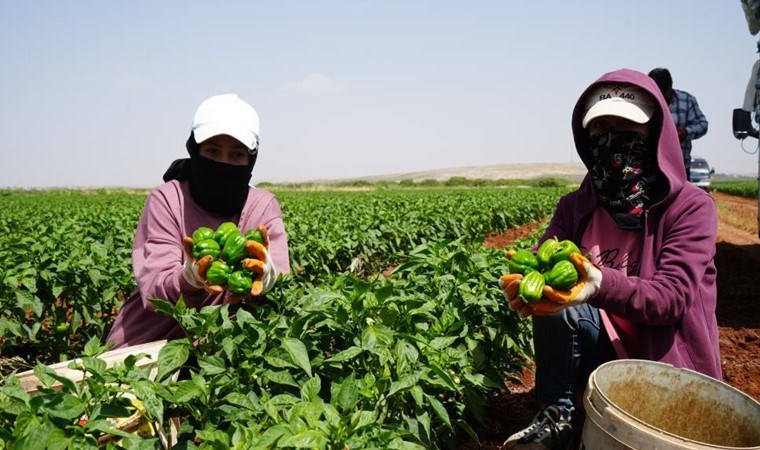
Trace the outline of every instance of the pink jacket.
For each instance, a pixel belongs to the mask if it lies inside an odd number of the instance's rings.
[[[182,244],[182,236],[191,236],[194,230],[203,225],[214,229],[224,221],[236,222],[241,230],[246,231],[262,224],[268,229],[270,240],[270,256],[278,274],[290,273],[287,238],[279,204],[273,194],[261,189],[251,188],[240,216],[224,217],[212,216],[193,201],[188,182],[172,180],[159,186],[150,193],[137,226],[132,252],[133,269],[138,288],[121,307],[106,342],[113,342],[116,348],[165,339],[170,340],[184,335],[176,321],[166,316],[156,314],[151,303],[146,299],[153,298],[175,301],[182,295],[187,306],[199,308],[205,306],[222,304],[225,294],[212,295],[188,285],[182,273],[186,259]]]

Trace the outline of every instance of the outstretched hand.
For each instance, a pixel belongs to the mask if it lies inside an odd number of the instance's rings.
[[[194,241],[192,237],[184,236],[182,242],[186,256],[186,260],[183,274],[187,282],[192,286],[198,289],[203,289],[212,294],[221,294],[225,289],[221,286],[209,284],[206,278],[206,272],[214,260],[212,256],[207,255],[197,260],[194,259],[193,253]]]
[[[504,296],[508,303],[510,310],[517,312],[521,318],[525,318],[531,315],[532,313],[529,306],[522,300],[518,296],[520,284],[523,278],[523,274],[505,274],[500,277],[498,281]]]
[[[518,297],[520,282],[524,276],[517,274],[507,274],[500,277],[499,284],[509,304],[510,309],[517,312],[522,319],[532,315],[541,316],[555,313],[563,309],[581,304],[596,295],[601,285],[602,277],[601,270],[589,261],[586,257],[579,253],[572,253],[569,257],[579,275],[578,282],[569,289],[565,291],[555,289],[547,285],[543,289],[543,298],[536,302],[527,303]]]
[[[269,247],[269,241],[268,232],[265,226],[259,225],[256,230],[261,234],[262,239],[262,243],[249,239],[245,245],[245,251],[247,256],[242,261],[242,265],[243,269],[252,272],[253,280],[250,295],[254,297],[260,296],[265,294],[271,290],[275,283],[277,274],[268,251]]]

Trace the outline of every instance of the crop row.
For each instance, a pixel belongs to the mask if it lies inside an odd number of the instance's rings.
[[[180,448],[311,448],[330,449],[359,448],[456,448],[458,439],[477,439],[473,424],[484,420],[487,403],[493,391],[503,387],[503,377],[516,373],[530,355],[527,325],[507,309],[500,292],[493,282],[493,274],[507,270],[502,253],[459,241],[424,244],[411,251],[406,262],[386,279],[361,280],[349,272],[332,277],[329,285],[311,286],[290,276],[281,281],[264,304],[245,306],[233,315],[227,306],[197,310],[185,308],[183,303],[157,302],[157,310],[174,316],[196,343],[183,339],[170,342],[159,354],[157,380],[135,370],[133,360],[109,370],[98,358],[97,342],[89,342],[83,365],[91,375],[84,384],[65,383],[60,391],[44,388],[32,400],[12,378],[0,390],[0,446],[16,448],[97,448],[98,438],[108,434],[110,416],[126,413],[123,393],[132,394],[145,405],[144,417],[167,430],[169,417],[181,417]],[[124,448],[161,449],[159,439],[125,435]],[[35,368],[39,378],[49,383],[55,379],[43,366]],[[76,425],[84,414],[89,419],[85,425]]]
[[[757,180],[746,180],[744,181],[719,181],[711,183],[714,190],[728,194],[749,198],[758,198],[758,184]]]
[[[8,423],[1,425],[0,443],[17,448],[41,443],[87,448],[106,425],[108,405],[115,408],[123,403],[122,388],[146,402],[147,416],[161,424],[170,416],[182,416],[185,434],[209,447],[233,447],[243,441],[245,448],[277,446],[406,448],[435,447],[454,438],[457,429],[474,437],[469,419],[482,417],[485,397],[530,354],[529,329],[506,309],[495,281],[505,270],[503,254],[479,247],[484,235],[548,216],[562,189],[496,189],[373,192],[279,192],[287,229],[294,274],[285,278],[269,296],[272,301],[231,317],[225,307],[196,311],[159,301],[158,309],[174,316],[200,344],[178,341],[167,346],[159,362],[160,381],[140,378],[131,385],[124,377],[129,368],[109,370],[92,359],[88,368],[100,384],[66,385],[62,392],[47,390],[33,402],[12,383],[0,387],[0,409]],[[130,259],[132,236],[146,194],[69,192],[24,193],[0,192],[0,310],[0,362],[13,357],[49,364],[85,352],[96,357],[99,342],[124,298],[134,287]],[[199,362],[185,380],[169,381],[191,357]],[[389,277],[363,276],[390,265],[396,269]],[[86,428],[71,426],[84,413],[92,420]],[[154,448],[155,441],[133,442],[134,448]]]
[[[119,193],[63,191],[31,192],[4,191],[0,193],[0,309],[0,349],[4,360],[15,356],[27,361],[41,359],[50,364],[81,350],[88,337],[104,335],[110,326],[114,313],[134,287],[130,256],[134,230],[145,199],[145,193]],[[315,284],[328,282],[336,274],[363,265],[364,269],[402,263],[413,248],[423,243],[460,238],[466,243],[480,242],[486,233],[504,229],[547,216],[562,191],[557,189],[448,190],[373,192],[306,192],[288,191],[279,193],[291,250],[291,264],[298,280]]]

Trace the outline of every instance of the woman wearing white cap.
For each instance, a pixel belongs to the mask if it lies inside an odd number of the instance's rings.
[[[570,256],[582,280],[566,293],[545,287],[542,300],[527,305],[516,295],[522,275],[504,275],[498,280],[511,307],[523,317],[533,316],[537,400],[542,408],[531,424],[505,441],[506,448],[570,449],[577,434],[573,432],[572,419],[577,417],[578,400],[591,372],[603,363],[616,358],[633,358],[664,362],[721,379],[716,310],[716,268],[714,263],[717,213],[712,197],[686,180],[678,134],[658,86],[645,74],[624,68],[604,75],[586,89],[575,106],[572,121],[576,150],[588,171],[579,189],[562,198],[540,243],[552,237],[575,242],[581,251]]]
[[[164,339],[168,340],[184,336],[179,324],[171,318],[156,314],[148,299],[153,298],[175,301],[181,296],[189,307],[199,308],[210,305],[220,305],[230,301],[230,293],[210,290],[203,276],[204,270],[193,259],[183,239],[201,226],[215,229],[224,222],[232,222],[245,231],[263,226],[270,242],[258,255],[261,269],[257,277],[261,287],[260,295],[266,294],[273,286],[278,274],[290,273],[288,247],[279,203],[271,192],[248,186],[259,150],[259,119],[255,109],[232,93],[214,96],[204,101],[197,110],[186,145],[190,158],[175,161],[164,175],[164,183],[150,193],[138,224],[132,252],[132,259],[137,288],[122,307],[107,338],[116,348]]]

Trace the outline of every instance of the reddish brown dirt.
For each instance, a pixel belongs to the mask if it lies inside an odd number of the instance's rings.
[[[757,228],[757,201],[713,192],[719,211],[719,226],[716,244],[717,252],[716,256],[718,295],[717,315],[724,382],[760,401],[760,343],[760,297],[755,290],[760,278],[760,241]],[[538,410],[534,398],[534,377],[532,371],[524,370],[519,383],[507,383],[509,389],[493,399],[488,421],[477,430],[482,446],[468,442],[459,447],[465,449],[502,449],[502,443],[508,436],[524,427]],[[536,224],[529,224],[498,235],[490,235],[486,238],[485,245],[501,248],[509,245],[519,238],[529,236],[540,227]]]

